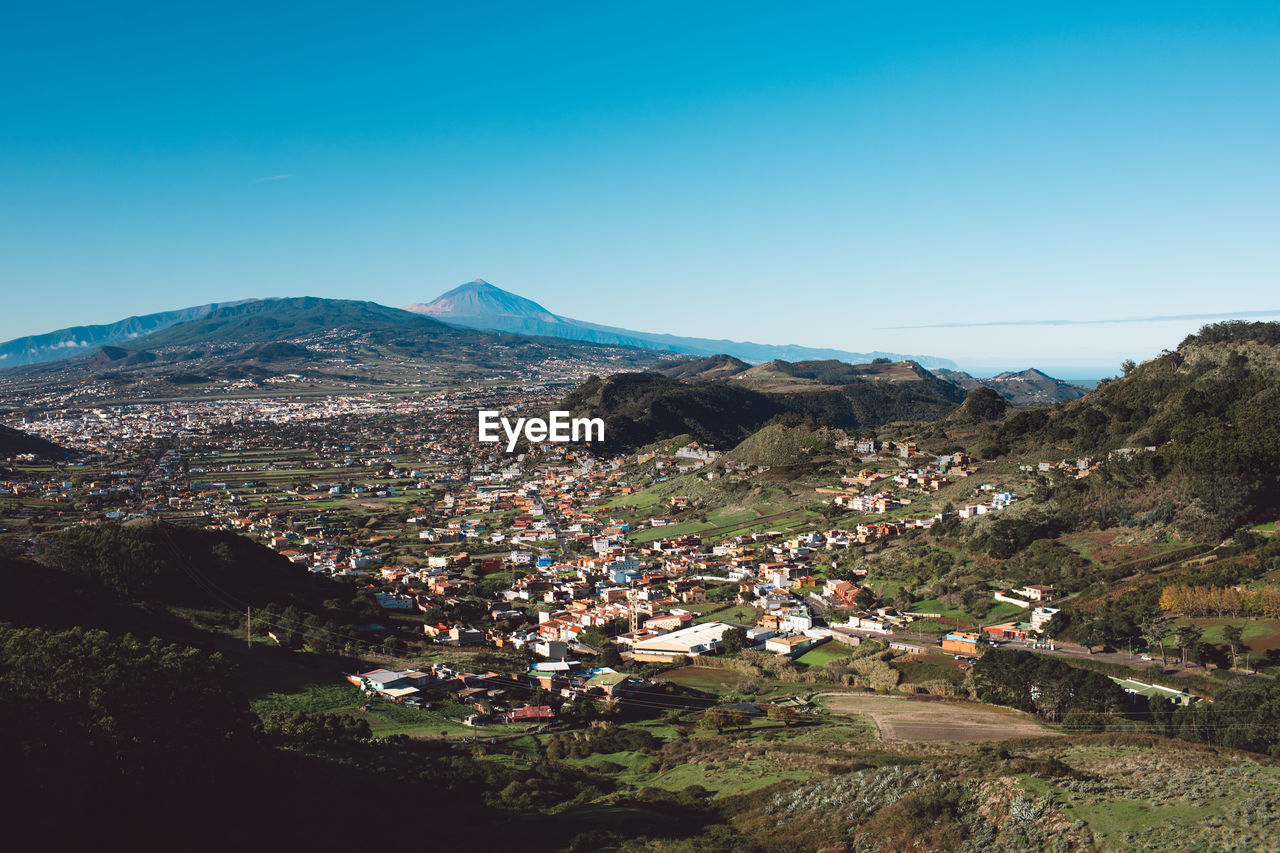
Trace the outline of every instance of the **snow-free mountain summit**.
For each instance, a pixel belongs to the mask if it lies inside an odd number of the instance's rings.
[[[407,305],[405,309],[460,326],[528,335],[547,336],[601,344],[631,346],[655,350],[701,355],[728,354],[752,363],[761,363],[777,359],[793,361],[834,359],[854,363],[867,363],[878,357],[896,361],[912,360],[926,367],[956,369],[956,364],[946,358],[874,351],[863,353],[832,349],[696,338],[637,331],[591,323],[554,314],[536,302],[501,289],[480,278],[453,289],[430,302]]]

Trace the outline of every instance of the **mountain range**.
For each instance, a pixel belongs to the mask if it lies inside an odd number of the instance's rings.
[[[443,323],[432,318],[370,302],[302,297],[264,299],[219,306],[204,314],[127,341],[129,348],[108,344],[73,357],[10,369],[25,381],[67,383],[98,375],[118,385],[156,380],[177,385],[191,385],[293,372],[317,381],[383,384],[398,381],[420,382],[423,377],[473,380],[515,369],[537,372],[546,359],[574,359],[588,366],[640,369],[657,365],[663,355],[653,351],[483,331]]]
[[[758,379],[758,374],[742,375],[754,365],[836,362],[856,365],[878,361],[911,362],[931,370],[934,374],[969,391],[981,385],[994,389],[1016,406],[1041,406],[1082,396],[1087,389],[1052,378],[1034,369],[982,379],[958,370],[953,362],[942,357],[881,352],[857,352],[784,344],[780,345],[686,337],[630,330],[586,322],[557,315],[535,302],[479,279],[452,289],[431,302],[414,304],[398,309],[367,302],[302,297],[285,299],[254,299],[209,304],[129,318],[108,324],[73,327],[0,343],[0,369],[45,364],[121,345],[132,351],[182,344],[267,342],[334,329],[371,333],[384,340],[402,339],[401,330],[420,343],[428,330],[443,342],[445,330],[506,333],[508,343],[535,338],[564,340],[582,346],[626,347],[670,354],[719,359],[719,372],[745,381]],[[109,349],[107,360],[117,361],[119,354]]]
[[[851,364],[835,360],[809,361],[794,363],[777,360],[754,366],[731,356],[722,354],[703,358],[683,360],[663,368],[660,372],[672,378],[730,382],[736,385],[762,391],[813,391],[819,386],[838,387],[865,380],[897,382],[939,379],[968,391],[983,387],[990,388],[1015,407],[1025,408],[1047,406],[1063,401],[1077,399],[1088,393],[1088,389],[1053,378],[1034,368],[1016,373],[1004,373],[988,379],[980,379],[963,372],[939,368],[926,371],[913,361],[887,362],[881,359],[867,364]]]
[[[18,338],[0,344],[0,368],[18,367],[68,358],[108,345],[126,343],[163,329],[206,316],[218,309],[243,305],[250,299],[233,302],[213,303],[146,315],[130,317],[110,324],[71,327],[52,332]]]
[[[556,315],[537,303],[478,279],[453,289],[429,303],[417,303],[405,306],[405,310],[433,317],[456,325],[528,335],[547,336],[594,343],[634,347],[703,356],[726,354],[754,363],[782,359],[795,361],[832,359],[853,363],[866,363],[880,357],[896,361],[911,360],[927,367],[955,369],[957,365],[951,360],[934,356],[901,354],[875,351],[864,353],[832,349],[707,339],[637,331],[591,323]]]

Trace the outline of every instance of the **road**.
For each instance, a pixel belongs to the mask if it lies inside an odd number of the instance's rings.
[[[1091,654],[1083,647],[1073,644],[1061,642],[1055,643],[1053,649],[1036,647],[1027,641],[1007,640],[999,642],[999,648],[1029,652],[1070,659],[1099,661],[1133,668],[1144,669],[1160,662],[1158,656],[1152,661],[1143,660],[1140,655],[1123,652],[1096,652]],[[936,650],[938,646],[935,634],[917,634],[905,633],[885,634],[844,629],[840,633],[881,641],[897,641],[915,644],[931,650]],[[1196,668],[1188,671],[1195,674],[1208,674],[1204,669]]]
[[[548,511],[540,493],[535,492],[533,495],[533,500],[542,512],[543,518],[547,520],[556,538],[562,556],[571,556],[571,552],[568,546],[566,538],[560,529],[554,514]]]

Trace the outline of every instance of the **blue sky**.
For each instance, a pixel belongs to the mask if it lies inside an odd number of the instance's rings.
[[[479,276],[577,319],[677,334],[944,355],[977,370],[1034,365],[1077,376],[1112,374],[1121,359],[1150,357],[1214,316],[1280,310],[1280,3],[543,3],[76,4],[49,2],[0,4],[0,273],[0,339],[211,301],[302,294],[409,304]],[[1182,319],[1059,324],[1171,316]]]

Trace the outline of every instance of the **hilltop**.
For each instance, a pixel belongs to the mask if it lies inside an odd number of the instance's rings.
[[[701,380],[710,381],[729,378],[749,369],[751,365],[741,360],[725,354],[720,354],[700,358],[680,360],[660,370],[663,375],[678,379]]]
[[[791,466],[811,461],[814,457],[832,453],[836,442],[844,437],[844,432],[814,423],[804,423],[800,418],[794,418],[796,423],[787,422],[784,416],[758,430],[744,440],[724,456],[725,460],[754,466]]]
[[[1089,389],[1051,377],[1039,370],[1032,368],[1018,372],[1005,372],[989,378],[977,378],[965,372],[938,368],[932,372],[943,379],[954,383],[969,392],[979,387],[990,387],[1015,406],[1025,408],[1048,406],[1058,402],[1080,398],[1087,394]]]
[[[713,383],[684,382],[654,373],[621,373],[602,379],[593,376],[561,401],[560,406],[578,415],[602,417],[607,425],[605,445],[607,449],[630,450],[664,439],[684,434],[691,435],[701,442],[723,447],[735,445],[767,420],[788,410],[781,400],[759,392]]]
[[[631,346],[668,352],[707,356],[726,354],[755,364],[776,359],[833,359],[855,363],[869,362],[876,358],[909,359],[931,367],[956,368],[953,361],[933,356],[911,356],[876,351],[867,353],[789,345],[778,345],[698,338],[638,331],[586,322],[554,314],[536,302],[501,289],[479,278],[453,289],[428,303],[416,303],[405,306],[405,310],[440,319],[459,326],[620,346]]]
[[[1128,365],[1124,377],[1104,382],[1086,396],[1045,409],[1013,411],[976,429],[952,418],[931,428],[934,434],[964,441],[984,457],[1041,455],[1056,458],[1107,458],[1106,475],[1064,495],[1069,511],[1080,516],[1123,517],[1168,507],[1180,526],[1208,537],[1227,535],[1238,526],[1272,512],[1280,503],[1280,486],[1274,473],[1280,468],[1280,323],[1247,323],[1238,321],[1211,325],[1186,338],[1178,348],[1140,365]]]
[[[732,447],[775,416],[789,413],[816,418],[839,428],[870,429],[892,421],[941,417],[964,401],[964,392],[954,385],[938,379],[913,362],[852,365],[836,361],[793,363],[778,361],[732,373],[738,365],[724,357],[718,362],[687,362],[673,368],[695,376],[718,375],[724,378],[715,381],[678,379],[661,373],[619,374],[604,380],[590,379],[561,403],[575,413],[604,418],[609,427],[606,433],[608,448],[626,450],[684,433],[719,447]]]

